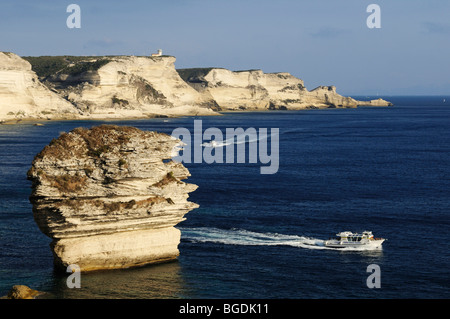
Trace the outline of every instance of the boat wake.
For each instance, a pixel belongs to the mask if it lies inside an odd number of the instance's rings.
[[[371,250],[366,247],[360,247],[356,248],[352,247],[339,248],[325,247],[325,240],[296,235],[290,235],[275,233],[262,233],[239,229],[234,228],[229,230],[223,229],[205,227],[193,228],[188,228],[180,227],[181,235],[181,240],[194,243],[213,243],[229,245],[267,246],[288,246],[309,249],[338,250],[341,251],[354,251]]]
[[[272,136],[275,136],[279,134],[275,134],[271,133],[273,134],[261,135],[248,136],[245,134],[240,134],[224,140],[214,140],[207,142],[201,144],[201,146],[215,148],[222,147],[235,144],[235,145],[248,143],[252,143],[257,142],[264,139],[272,139]]]

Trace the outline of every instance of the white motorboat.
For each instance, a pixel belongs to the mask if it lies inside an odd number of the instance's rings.
[[[216,141],[214,140],[213,139],[210,143],[210,146],[213,148],[217,147],[218,145]]]
[[[365,231],[361,233],[353,233],[349,231],[344,231],[336,234],[337,238],[328,240],[323,244],[327,247],[336,248],[356,248],[373,249],[377,249],[381,248],[382,243],[387,239],[381,238],[374,238],[374,237],[371,231]]]
[[[209,141],[211,142],[207,142],[200,145],[202,146],[209,147],[213,148],[221,146],[219,143],[214,140]]]

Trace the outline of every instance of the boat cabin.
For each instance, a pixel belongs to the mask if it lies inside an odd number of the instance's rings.
[[[343,232],[336,234],[337,238],[337,240],[342,241],[355,242],[359,242],[363,239],[367,239],[369,240],[373,238],[373,236],[372,232],[368,231],[364,231],[363,233],[353,233],[349,231],[344,231],[346,232]]]

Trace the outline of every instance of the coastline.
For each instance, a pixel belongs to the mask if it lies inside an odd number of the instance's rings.
[[[286,72],[266,73],[259,69],[242,71],[233,71],[221,68],[207,68],[175,69],[176,58],[172,56],[148,57],[135,56],[61,57],[21,57],[13,53],[0,53],[0,124],[19,124],[30,119],[39,121],[50,120],[117,120],[189,116],[214,116],[224,112],[325,109],[330,108],[355,108],[361,106],[392,106],[390,102],[380,99],[361,101],[338,93],[334,85],[327,86],[321,85],[311,90],[307,89],[303,80]]]
[[[358,108],[377,108],[392,107],[395,105],[386,106],[364,105],[359,105],[356,107],[342,107],[336,108],[332,107],[326,108],[312,107],[300,109],[277,109],[273,110],[269,109],[249,109],[227,110],[218,111],[192,114],[193,113],[167,114],[154,114],[151,116],[131,116],[127,115],[123,116],[119,114],[115,114],[115,116],[95,116],[65,117],[58,117],[41,119],[32,117],[15,119],[8,119],[0,120],[0,125],[8,125],[31,124],[38,126],[45,125],[45,123],[53,122],[76,121],[103,121],[105,122],[142,120],[149,119],[165,119],[202,116],[222,116],[227,114],[246,113],[266,113],[275,112],[279,113],[288,112],[297,112],[315,110],[353,109]]]
[[[46,125],[43,123],[53,122],[76,121],[106,121],[104,122],[113,121],[130,121],[134,120],[157,119],[165,119],[185,117],[206,116],[221,116],[223,112],[216,112],[213,114],[209,113],[183,114],[182,113],[177,115],[171,114],[155,114],[152,116],[128,116],[130,115],[122,116],[118,115],[112,116],[93,116],[71,117],[61,117],[49,118],[43,119],[30,117],[26,118],[12,119],[8,119],[0,120],[0,125],[32,124],[39,124]]]

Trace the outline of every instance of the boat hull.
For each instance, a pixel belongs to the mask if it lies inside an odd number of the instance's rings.
[[[365,249],[363,250],[372,249],[381,249],[382,247],[382,243],[386,240],[384,239],[376,239],[378,240],[373,240],[366,242],[340,242],[335,240],[327,241],[325,243],[325,247],[342,249],[343,248],[348,248]]]

